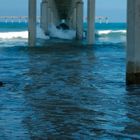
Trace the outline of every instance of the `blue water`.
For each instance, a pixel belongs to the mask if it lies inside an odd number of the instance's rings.
[[[96,23],[95,26],[96,29],[99,30],[126,30],[127,24],[125,23],[107,23],[109,24],[104,23],[100,24],[101,23]],[[87,28],[87,24],[85,22],[84,24],[84,28],[86,29]]]
[[[14,31],[12,32],[19,31],[26,31],[28,28],[28,23],[22,22],[20,23],[16,22],[12,23],[10,22],[4,23],[6,22],[0,22],[0,32],[5,32]]]
[[[8,32],[9,31],[20,31],[27,30],[28,28],[28,23],[22,22],[21,23],[17,22],[12,23],[8,22],[9,23],[1,22],[0,23],[0,31]],[[99,24],[101,23],[96,23],[95,25],[95,29],[98,30],[126,30],[126,25],[127,27],[126,23],[112,23],[104,24],[106,23]],[[84,30],[87,30],[87,25],[88,24],[84,23]]]
[[[82,42],[72,41],[62,41],[54,39],[45,41],[37,47],[29,48],[26,43],[27,39],[18,38],[4,39],[0,39],[0,81],[5,82],[4,86],[0,88],[0,139],[11,139],[16,140],[20,139],[27,140],[37,139],[38,140],[54,139],[75,140],[92,140],[96,139],[107,140],[131,140],[140,139],[140,88],[138,87],[128,87],[125,83],[125,63],[126,55],[125,48],[126,40],[121,38],[127,34],[120,33],[110,33],[105,35],[101,34],[96,34],[96,43],[93,47],[85,45],[86,40]],[[115,23],[111,24],[96,24],[96,31],[111,30],[126,30],[126,24],[122,23]],[[16,31],[21,30],[21,27],[10,25],[10,29],[4,25],[1,30],[10,31]],[[26,29],[27,26],[23,25],[22,29]]]
[[[28,43],[26,42],[28,41],[27,39],[28,31],[27,33],[28,28],[28,24],[24,22],[22,23],[16,22],[12,23],[8,23],[0,22],[0,47],[3,46],[27,46]],[[95,24],[96,34],[96,44],[105,43],[103,44],[110,43],[125,43],[126,41],[126,23],[115,23],[103,24],[97,23]],[[87,32],[87,24],[84,24],[84,31]],[[39,29],[39,25],[37,25],[37,29]],[[41,44],[43,43],[39,44],[39,42],[38,40],[38,45],[43,45]],[[26,33],[26,38],[25,35],[25,31]],[[85,39],[84,42],[86,42]],[[12,37],[11,35],[12,32]],[[40,34],[39,32],[38,34]],[[10,35],[10,39],[9,37]],[[40,40],[40,37],[39,38]]]

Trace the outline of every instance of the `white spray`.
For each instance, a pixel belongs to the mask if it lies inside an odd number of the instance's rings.
[[[69,30],[57,29],[55,25],[51,24],[49,27],[49,31],[50,37],[55,38],[64,39],[71,40],[75,38],[76,36],[76,31],[72,30]]]

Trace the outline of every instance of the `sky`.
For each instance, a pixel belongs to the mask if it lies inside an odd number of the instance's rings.
[[[125,22],[126,20],[126,6],[127,0],[96,0],[96,16],[107,16],[111,22]],[[28,15],[28,0],[0,0],[0,16],[24,16]],[[86,6],[87,0],[84,0],[85,4],[85,10],[84,14],[86,18]],[[42,0],[37,0],[38,2],[38,10],[39,12],[40,1]]]

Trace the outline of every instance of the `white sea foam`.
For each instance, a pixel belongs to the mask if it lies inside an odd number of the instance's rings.
[[[10,39],[8,40],[15,39],[19,39],[17,38],[22,39],[27,39],[28,37],[28,31],[19,31],[15,32],[0,32],[0,39]],[[42,30],[38,27],[37,28],[37,38],[45,39],[49,39],[49,38],[47,35],[46,37]]]
[[[97,33],[95,34],[100,35],[106,35],[118,33],[119,34],[126,34],[128,32],[125,30],[100,30],[95,32]]]
[[[53,25],[51,25],[49,29],[50,37],[45,35],[43,31],[39,28],[41,27],[37,27],[37,38],[44,39],[49,39],[51,37],[62,39],[66,39],[70,40],[75,38],[76,36],[76,31],[72,30],[66,30],[58,29]],[[0,39],[10,40],[13,39],[28,39],[28,31],[17,31],[15,32],[0,32]],[[125,30],[100,30],[96,31],[97,36],[98,35],[102,35],[117,34],[121,34],[126,35],[127,31]]]
[[[57,29],[54,25],[50,25],[49,29],[50,37],[62,39],[72,40],[73,39],[76,37],[76,31],[72,30],[67,30]]]
[[[51,25],[49,29],[50,37],[45,35],[44,33],[38,25],[37,28],[37,38],[44,39],[49,39],[51,37],[63,39],[74,39],[76,35],[76,32],[73,30],[64,30],[66,31],[59,29],[58,29],[53,25]],[[22,39],[28,39],[28,31],[18,31],[14,32],[0,32],[0,39],[8,40],[15,39],[19,39],[17,38]]]
[[[17,32],[0,32],[0,39],[15,39],[20,38],[27,39],[28,37],[28,31],[21,31]]]
[[[45,35],[45,34],[42,29],[38,26],[37,27],[37,38],[42,39],[50,39],[50,37]]]

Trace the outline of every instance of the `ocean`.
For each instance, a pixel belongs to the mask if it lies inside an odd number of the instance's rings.
[[[28,24],[24,22],[19,23],[19,22],[10,23],[0,22],[0,47],[20,46],[26,46],[28,45],[27,41],[28,35]],[[103,43],[122,43],[126,42],[126,24],[124,23],[115,23],[103,24],[97,23],[96,25],[95,23],[96,33],[96,44]],[[40,46],[42,45],[42,41],[40,45],[40,40],[43,40],[44,38],[40,30],[39,25],[37,25],[37,32],[38,44],[36,44]],[[86,35],[87,28],[87,25],[85,22],[84,26],[84,30]],[[58,37],[60,37],[64,38],[62,37],[66,36],[60,33],[59,32],[60,36]],[[51,31],[54,32],[54,31],[55,30]]]
[[[27,38],[28,38],[27,29],[27,23],[0,23],[0,80],[5,84],[0,89],[0,139],[21,139],[30,140],[34,139],[41,140],[52,139],[77,140],[92,140],[96,139],[107,140],[116,140],[120,139],[125,140],[140,139],[140,88],[137,86],[126,86],[125,82],[126,62],[126,23],[96,24],[96,44],[92,46],[87,46],[84,39],[82,43],[74,40],[44,39],[41,34],[38,37],[37,42],[38,46],[32,48],[28,47]],[[86,33],[86,24],[84,24],[84,29]]]

